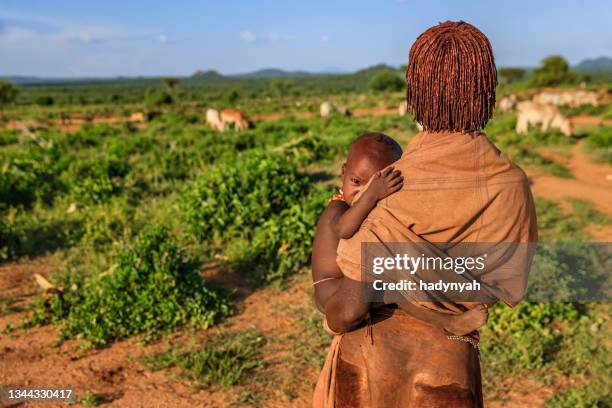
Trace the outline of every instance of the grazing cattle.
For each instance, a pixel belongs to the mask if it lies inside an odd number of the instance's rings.
[[[332,114],[336,113],[342,116],[351,116],[352,114],[351,110],[347,107],[339,106],[333,103],[327,102],[323,102],[320,106],[320,117],[327,117]]]
[[[213,130],[220,131],[224,131],[225,129],[225,125],[221,119],[221,117],[218,111],[214,109],[208,109],[206,113],[206,122]]]
[[[399,116],[405,116],[407,113],[407,103],[404,99],[398,106],[398,112]]]
[[[524,101],[517,104],[517,114],[518,118],[516,128],[516,132],[520,134],[526,134],[530,125],[540,125],[543,132],[547,131],[552,128],[558,129],[567,136],[571,136],[572,133],[571,124],[568,118],[562,114],[556,106],[549,104],[544,104],[532,101]]]
[[[506,112],[513,111],[516,107],[517,103],[517,99],[516,95],[512,94],[511,95],[503,97],[498,103],[498,107],[501,112]]]
[[[135,112],[130,115],[129,120],[131,122],[136,122],[140,123],[145,122],[146,119],[144,113],[140,112]]]
[[[328,102],[323,102],[320,106],[320,116],[323,117],[327,117],[333,113],[334,111],[334,105]]]
[[[233,109],[223,109],[220,114],[220,118],[222,122],[225,127],[229,127],[228,124],[233,124],[235,130],[239,131],[248,129],[250,127],[250,123],[245,114],[239,110]]]
[[[557,106],[568,106],[573,108],[588,105],[595,106],[599,106],[598,96],[595,92],[583,90],[567,90],[565,91],[544,91],[534,96],[532,101],[543,104],[549,104]]]

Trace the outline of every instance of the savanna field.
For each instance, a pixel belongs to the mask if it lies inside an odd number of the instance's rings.
[[[311,244],[318,216],[339,185],[339,172],[353,138],[366,131],[383,131],[405,146],[419,130],[410,117],[397,114],[404,93],[392,77],[400,74],[385,67],[374,67],[354,74],[286,79],[224,79],[209,71],[180,81],[176,79],[20,86],[15,102],[3,106],[0,137],[0,384],[76,388],[76,406],[269,407],[307,407],[331,337],[322,328],[322,317],[313,304],[309,263]],[[485,403],[490,407],[611,407],[610,303],[524,302],[513,309],[497,304],[480,336]],[[609,242],[612,237],[612,109],[610,81],[585,85],[602,96],[598,105],[560,108],[572,123],[573,136],[531,128],[527,134],[516,134],[517,113],[497,111],[485,131],[501,151],[525,169],[531,180],[536,202],[541,243]],[[253,123],[248,130],[216,131],[206,124],[206,109],[235,108],[245,113]],[[525,100],[539,89],[525,80],[501,82],[497,99],[513,94]],[[536,257],[536,267],[552,270],[550,280],[569,272],[553,250]],[[353,115],[319,116],[319,107],[324,100],[351,110]],[[586,274],[594,262],[610,262],[586,251],[579,255],[581,272]],[[561,88],[577,89],[576,83]]]

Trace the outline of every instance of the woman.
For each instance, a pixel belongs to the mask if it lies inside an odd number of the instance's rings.
[[[457,302],[416,302],[408,297],[405,302],[371,309],[361,293],[361,244],[365,242],[440,243],[532,243],[538,240],[534,205],[527,178],[523,171],[503,156],[481,131],[492,116],[495,104],[496,72],[491,46],[488,40],[478,29],[464,22],[444,22],[425,31],[412,46],[406,75],[408,109],[423,129],[410,143],[401,159],[393,165],[405,176],[403,189],[379,202],[354,237],[340,242],[337,261],[344,275],[339,289],[326,305],[325,312],[329,328],[336,333],[315,390],[314,406],[322,407],[483,407],[478,351],[473,342],[448,337],[444,331],[429,323],[466,310],[470,305]],[[491,275],[496,298],[512,306],[518,302],[525,288],[528,268],[503,268]],[[529,267],[532,257],[526,254],[524,261]]]

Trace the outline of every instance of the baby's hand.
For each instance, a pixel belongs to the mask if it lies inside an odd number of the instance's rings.
[[[403,185],[403,177],[400,171],[396,170],[392,167],[387,168],[377,172],[372,176],[372,180],[367,190],[378,200],[382,199],[395,192],[400,190]]]

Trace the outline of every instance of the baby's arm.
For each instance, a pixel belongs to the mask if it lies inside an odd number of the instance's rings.
[[[313,243],[311,263],[312,263],[312,274],[315,296],[315,302],[320,311],[324,312],[325,305],[327,301],[338,288],[343,275],[336,262],[336,251],[339,239],[331,227],[331,221],[349,209],[348,204],[343,201],[331,201],[321,216],[317,226]]]
[[[359,229],[362,223],[366,218],[369,213],[376,205],[378,201],[401,189],[403,185],[403,178],[399,170],[393,170],[393,167],[389,167],[376,173],[358,201],[354,205],[344,212],[336,215],[331,221],[332,228],[339,238],[343,239],[347,239],[354,235]]]

